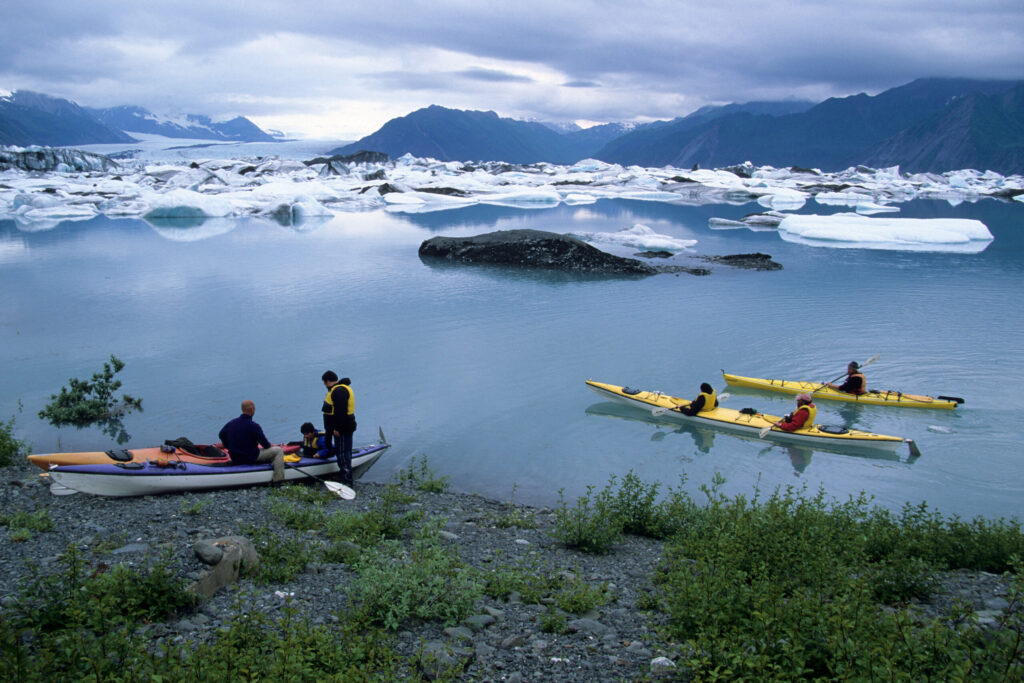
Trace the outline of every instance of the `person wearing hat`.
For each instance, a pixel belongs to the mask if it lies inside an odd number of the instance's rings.
[[[712,410],[719,405],[715,391],[711,385],[705,382],[700,385],[700,394],[686,406],[680,406],[675,409],[688,416],[694,416],[701,412],[707,412]]]
[[[809,428],[813,426],[816,415],[817,409],[813,402],[810,394],[803,393],[796,397],[797,408],[776,425],[780,429],[789,432],[793,432],[802,429]]]
[[[831,383],[825,383],[829,388],[846,393],[857,395],[863,394],[867,392],[866,385],[866,377],[860,370],[860,365],[855,361],[848,363],[847,372],[847,377],[843,384],[837,386]]]

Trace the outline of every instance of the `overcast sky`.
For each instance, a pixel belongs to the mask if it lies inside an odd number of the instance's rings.
[[[461,109],[489,110],[517,119],[594,122],[672,119],[705,105],[760,100],[811,99],[879,92],[924,76],[1024,79],[1024,0],[649,0],[432,0],[428,2],[299,0],[4,0],[0,14],[0,90],[30,89],[96,107],[136,104],[161,114],[200,113],[219,119],[243,114],[265,129],[277,129],[293,136],[352,140],[373,132],[389,120],[432,104]]]

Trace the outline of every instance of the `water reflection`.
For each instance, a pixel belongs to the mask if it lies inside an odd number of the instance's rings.
[[[686,423],[662,416],[655,416],[645,411],[612,402],[599,402],[586,408],[585,414],[656,425],[660,430],[651,436],[651,441],[661,442],[670,434],[690,435],[698,451],[704,454],[710,454],[715,445],[715,437],[719,435],[764,445],[766,441],[750,436],[716,430],[711,427]],[[815,452],[833,453],[872,460],[912,463],[917,459],[909,455],[905,460],[897,453],[874,450],[812,448],[798,444],[770,443],[759,451],[758,456],[781,451],[789,457],[795,473],[799,476],[807,469]]]

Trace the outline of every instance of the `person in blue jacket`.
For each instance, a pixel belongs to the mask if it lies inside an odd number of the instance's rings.
[[[301,452],[304,457],[310,457],[324,459],[331,457],[331,451],[327,442],[323,431],[318,431],[310,421],[302,424],[300,428],[303,438],[301,444]]]

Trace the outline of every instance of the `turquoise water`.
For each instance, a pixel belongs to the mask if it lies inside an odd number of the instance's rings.
[[[633,470],[645,480],[677,485],[684,475],[692,492],[721,472],[730,494],[793,484],[842,498],[864,490],[889,507],[924,501],[952,515],[1020,516],[1024,480],[1021,441],[1024,310],[1017,299],[1024,286],[1024,205],[991,201],[953,206],[941,201],[905,204],[899,217],[977,217],[996,238],[979,254],[919,253],[812,247],[786,243],[774,232],[711,231],[708,217],[738,218],[761,209],[756,204],[695,207],[606,199],[589,206],[533,210],[483,206],[426,214],[351,213],[302,231],[258,220],[214,222],[191,228],[154,227],[143,221],[98,218],[31,233],[0,221],[0,419],[16,415],[16,432],[39,452],[109,449],[117,444],[98,430],[54,429],[35,415],[70,377],[90,377],[112,353],[126,362],[123,391],[143,399],[144,410],[124,421],[135,447],[181,436],[210,442],[244,397],[256,401],[256,417],[273,441],[294,439],[303,420],[318,421],[323,389],[318,377],[328,367],[352,378],[357,398],[358,442],[375,440],[379,425],[395,447],[367,477],[382,482],[415,457],[425,457],[457,490],[546,505]],[[590,378],[690,397],[706,379],[723,391],[721,372],[825,381],[877,353],[881,358],[867,369],[870,387],[965,397],[967,403],[953,412],[874,408],[819,402],[819,421],[914,438],[924,456],[865,457],[778,446],[685,427],[605,403],[583,385]],[[722,271],[708,277],[662,275],[644,279],[597,279],[479,267],[441,267],[420,262],[416,248],[428,237],[527,227],[555,231],[616,231],[636,223],[675,237],[697,239],[700,254],[767,252],[785,267],[779,272]],[[783,414],[792,407],[792,398],[731,389],[726,405]],[[812,204],[805,212],[833,212]]]

